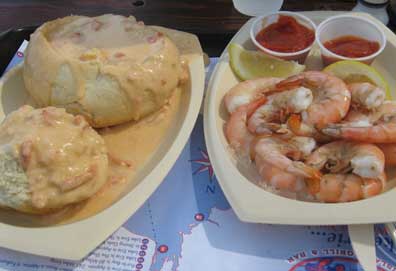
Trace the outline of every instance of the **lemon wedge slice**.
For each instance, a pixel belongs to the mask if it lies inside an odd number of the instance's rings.
[[[387,99],[391,99],[390,90],[389,85],[380,73],[373,67],[363,63],[357,61],[349,60],[342,61],[336,62],[326,67],[323,71],[330,73],[342,79],[347,83],[362,82],[368,82],[378,86],[385,90]]]
[[[240,45],[235,43],[231,43],[228,48],[228,52],[230,57],[230,64],[233,71],[239,79],[244,80],[252,79],[262,77],[286,77],[297,74],[301,72],[305,69],[305,66],[293,61],[288,61],[276,58],[269,56],[257,51],[252,51],[246,50]]]

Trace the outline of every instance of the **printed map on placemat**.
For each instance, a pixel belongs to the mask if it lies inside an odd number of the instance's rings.
[[[189,141],[173,168],[160,186],[145,204],[116,232],[81,262],[74,262],[35,256],[0,248],[0,270],[15,271],[40,270],[65,271],[91,271],[95,270],[114,271],[133,271],[137,270],[164,271],[220,271],[244,270],[299,271],[355,271],[362,270],[355,257],[351,247],[346,227],[342,226],[327,226],[321,227],[250,224],[239,221],[224,196],[213,172],[206,150],[204,141],[202,116],[200,116]],[[381,224],[376,229],[378,270],[396,270],[396,255],[394,245]],[[15,65],[24,57],[21,49],[10,64]],[[208,69],[209,75],[217,59],[212,59],[211,65]]]

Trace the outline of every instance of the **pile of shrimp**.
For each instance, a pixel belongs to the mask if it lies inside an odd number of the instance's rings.
[[[396,101],[385,101],[385,91],[377,86],[364,82],[347,84],[342,80],[330,74],[319,71],[308,71],[286,78],[262,78],[241,82],[229,90],[224,97],[224,104],[230,115],[225,125],[225,134],[230,146],[239,156],[248,158],[254,165],[259,176],[258,184],[282,195],[288,195],[298,199],[328,203],[349,202],[368,198],[382,193],[386,187],[387,177],[385,173],[386,167],[396,165]]]

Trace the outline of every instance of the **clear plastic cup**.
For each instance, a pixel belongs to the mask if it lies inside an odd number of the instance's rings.
[[[316,41],[320,48],[323,62],[325,66],[340,60],[353,60],[362,62],[370,65],[374,59],[382,52],[386,44],[386,36],[380,27],[375,23],[368,19],[354,15],[339,15],[328,18],[317,27],[316,34]],[[371,41],[375,41],[379,43],[379,50],[372,54],[364,57],[351,58],[339,55],[327,49],[323,44],[326,42],[343,36],[357,36]]]
[[[269,55],[283,59],[288,60],[292,60],[297,61],[302,64],[305,60],[315,40],[307,47],[299,51],[293,52],[278,52],[267,48],[261,45],[256,39],[257,34],[263,29],[269,25],[277,22],[280,15],[289,16],[295,18],[297,22],[312,30],[315,34],[316,26],[312,20],[305,16],[294,12],[281,11],[279,12],[273,13],[257,17],[253,23],[250,30],[250,36],[252,41],[259,50]]]

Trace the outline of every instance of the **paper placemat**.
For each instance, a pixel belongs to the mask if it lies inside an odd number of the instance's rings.
[[[214,174],[207,154],[204,140],[202,116],[200,116],[188,142],[176,163],[162,184],[137,212],[117,231],[81,262],[75,262],[36,256],[0,248],[0,270],[17,271],[44,270],[61,271],[174,271],[265,270],[278,271],[358,271],[362,270],[352,250],[346,226],[292,226],[244,223],[238,220],[223,194]],[[396,252],[392,241],[383,225],[376,225],[377,261],[378,271],[396,271]],[[7,70],[23,60],[23,53],[27,43],[25,42],[14,56]],[[207,69],[207,81],[218,59],[213,57]]]

